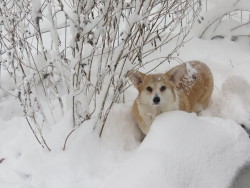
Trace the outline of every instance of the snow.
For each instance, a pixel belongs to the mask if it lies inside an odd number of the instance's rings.
[[[212,33],[217,30],[219,26],[219,30],[223,30],[223,35],[229,35],[228,31],[228,27],[231,25],[235,25],[236,24],[231,21],[228,26],[223,25],[220,28],[220,24],[223,23],[223,18],[224,16],[228,16],[229,13],[239,10],[250,11],[250,1],[248,0],[223,0],[216,2],[210,1],[207,2],[212,5],[210,6],[212,7],[207,6],[211,9],[204,14],[204,19],[205,20],[200,23],[196,23],[192,32],[193,32],[194,35],[205,38],[211,38]],[[248,20],[249,18],[250,17],[245,18]],[[237,24],[240,25],[240,23]]]
[[[189,78],[191,81],[193,79],[193,75],[197,73],[197,70],[190,65],[190,63],[186,63],[186,67]]]
[[[229,119],[233,120],[238,123],[241,124],[245,125],[249,130],[250,128],[250,117],[249,119],[250,110],[249,105],[250,107],[250,86],[248,82],[241,77],[239,76],[229,76],[223,84],[221,89],[219,93],[213,97],[215,98],[207,109],[202,112],[203,115],[207,115],[221,117],[225,119]]]
[[[63,188],[94,187],[164,187],[168,185],[172,187],[227,187],[233,180],[234,176],[249,159],[249,139],[244,131],[238,123],[245,123],[249,118],[249,76],[248,71],[250,66],[248,49],[242,48],[241,44],[225,41],[206,41],[195,38],[183,48],[180,54],[183,60],[200,59],[210,66],[214,75],[216,85],[211,104],[200,117],[182,112],[174,112],[163,114],[157,119],[145,140],[140,144],[141,135],[131,115],[131,109],[132,103],[136,96],[136,90],[131,87],[125,94],[126,104],[115,105],[107,121],[101,140],[92,133],[91,122],[77,129],[70,138],[66,150],[62,151],[65,138],[71,130],[70,123],[70,111],[65,112],[66,117],[57,124],[44,132],[45,138],[50,145],[52,144],[51,152],[44,151],[36,141],[25,120],[20,115],[22,110],[18,108],[18,100],[13,98],[6,98],[0,102],[1,119],[0,124],[0,157],[5,159],[0,165],[0,187],[9,188],[50,188],[59,187]],[[249,178],[250,172],[245,177],[244,181]],[[166,66],[174,66],[174,63]]]
[[[216,187],[225,188],[230,186],[232,180],[240,167],[242,167],[246,162],[250,162],[250,145],[247,133],[233,121],[216,118],[198,117],[194,114],[189,114],[185,112],[176,111],[159,115],[154,122],[149,133],[138,149],[136,153],[117,170],[101,187],[129,187],[134,188],[167,187],[183,188],[200,187],[205,188]]]
[[[133,118],[131,109],[132,105],[132,103],[128,103],[127,105],[121,104],[116,105],[112,110],[109,117],[107,121],[107,124],[104,130],[103,134],[102,141],[111,147],[116,149],[131,150],[135,149],[140,143],[142,139],[142,135]]]
[[[158,116],[148,134],[143,141],[141,134],[133,119],[131,112],[132,104],[137,94],[136,88],[130,87],[125,92],[125,104],[117,104],[113,106],[109,115],[101,138],[93,132],[93,119],[89,120],[73,132],[67,143],[66,150],[63,150],[65,140],[72,129],[71,125],[72,119],[70,105],[64,109],[64,115],[59,122],[49,127],[43,127],[43,135],[51,150],[50,152],[42,148],[35,138],[22,114],[22,109],[19,105],[18,99],[7,94],[5,90],[19,91],[4,70],[5,66],[1,66],[1,78],[0,101],[0,188],[59,188],[136,187],[159,187],[190,188],[196,187],[209,188],[214,187],[227,188],[234,184],[236,188],[250,188],[250,142],[248,134],[242,127],[243,124],[249,133],[250,127],[250,46],[249,40],[230,41],[228,38],[216,40],[207,40],[198,38],[207,23],[229,10],[228,6],[223,7],[221,3],[220,6],[211,7],[212,12],[206,13],[204,22],[194,28],[190,41],[184,44],[177,56],[180,61],[201,60],[210,67],[213,74],[215,87],[210,105],[198,115],[178,111],[165,113]],[[45,65],[44,59],[40,54],[35,57],[38,70],[51,72],[55,67]],[[178,60],[161,64],[155,72],[164,72],[181,63]],[[33,20],[40,16],[41,0],[32,0]],[[150,62],[151,58],[166,56],[169,46],[163,46],[160,50],[148,57],[145,61]],[[54,78],[55,83],[61,79],[61,75],[55,73]],[[217,34],[224,34],[229,31],[218,28]],[[217,4],[223,1],[210,0],[211,3]],[[250,4],[245,0],[236,6],[243,6],[243,3]],[[92,28],[92,23],[86,28],[86,32]],[[133,23],[140,16],[137,16],[129,22]],[[190,73],[194,72],[193,68],[188,66]],[[146,67],[143,71],[147,72],[150,68]],[[249,27],[245,27],[244,31],[248,32]],[[56,38],[51,36],[57,45]],[[41,103],[45,102],[41,96]],[[228,4],[236,2],[231,0]],[[86,50],[91,50],[85,45]],[[77,19],[72,16],[73,21]],[[236,176],[238,181],[234,182]],[[61,100],[66,100],[63,96]]]

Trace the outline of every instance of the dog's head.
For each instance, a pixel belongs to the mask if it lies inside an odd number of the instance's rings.
[[[139,95],[138,99],[139,99],[141,103],[155,106],[160,105],[164,105],[169,97],[174,95],[173,92],[173,87],[169,80],[168,75],[167,73],[163,74],[151,74],[147,75],[138,71],[134,71],[129,73],[129,78],[133,84],[137,89],[139,93]]]

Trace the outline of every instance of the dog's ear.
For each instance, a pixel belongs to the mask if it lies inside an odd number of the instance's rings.
[[[177,81],[178,83],[179,76],[178,71],[174,70],[171,70],[169,71],[164,74],[168,81],[172,86],[176,85]]]
[[[180,81],[182,77],[185,73],[185,67],[183,66],[184,67],[173,68],[167,72],[166,71],[165,75],[168,79],[170,83],[175,84]]]
[[[128,76],[131,81],[136,88],[139,88],[140,86],[143,82],[145,76],[146,76],[145,74],[138,71],[135,71],[133,70],[128,72]]]

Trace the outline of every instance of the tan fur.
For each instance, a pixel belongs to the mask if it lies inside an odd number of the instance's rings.
[[[197,113],[204,109],[209,103],[213,89],[213,77],[211,72],[207,65],[199,61],[191,61],[186,63],[179,65],[173,68],[164,74],[153,74],[147,75],[142,73],[138,71],[130,73],[129,77],[133,84],[138,89],[139,93],[133,105],[133,114],[136,121],[139,127],[146,136],[152,123],[156,116],[164,112],[176,110],[181,110],[189,112],[195,112]],[[160,102],[156,104],[153,102],[156,97],[160,98]],[[162,86],[166,86],[166,90],[163,91],[161,90]],[[151,87],[152,91],[148,91],[146,87]]]

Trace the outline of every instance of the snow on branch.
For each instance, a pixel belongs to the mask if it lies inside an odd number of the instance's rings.
[[[201,38],[207,38],[211,39],[222,38],[228,38],[233,41],[237,40],[240,37],[249,37],[249,33],[246,28],[250,25],[250,2],[247,0],[225,0],[218,3],[216,7],[203,15],[204,21],[200,22],[195,25],[193,30],[195,35]]]

